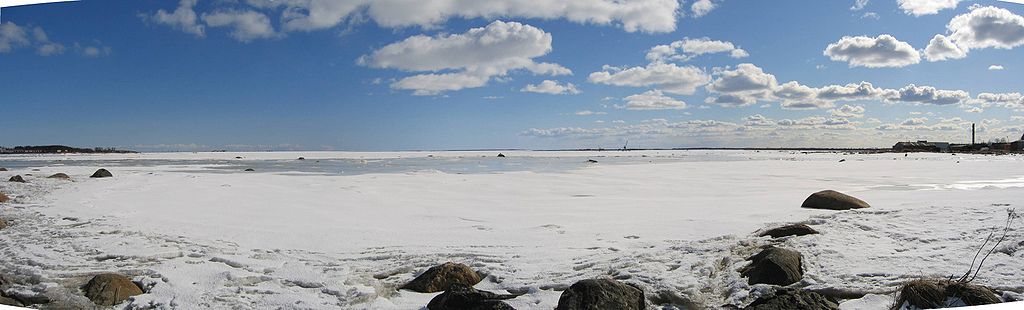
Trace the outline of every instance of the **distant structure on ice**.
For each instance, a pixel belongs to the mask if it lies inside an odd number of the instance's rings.
[[[893,152],[954,152],[969,153],[973,152],[996,153],[1019,152],[1024,152],[1024,135],[1019,140],[1010,142],[1006,141],[994,141],[986,143],[976,143],[976,135],[975,124],[972,124],[971,133],[971,144],[952,144],[948,142],[930,142],[925,140],[906,142],[898,142],[892,148]]]

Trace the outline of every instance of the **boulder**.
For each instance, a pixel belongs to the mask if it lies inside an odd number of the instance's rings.
[[[305,158],[303,157],[298,157],[297,161],[298,160],[305,160]]]
[[[94,178],[102,178],[113,177],[113,176],[108,170],[104,169],[98,169],[94,174],[89,177]]]
[[[5,172],[9,170],[6,168],[0,167],[0,172]]]
[[[516,295],[504,294],[498,294],[486,291],[481,291],[462,284],[454,283],[445,292],[434,297],[427,305],[427,309],[432,310],[513,310],[515,309],[501,300],[509,299],[517,297]]]
[[[866,208],[870,208],[870,205],[860,199],[832,190],[823,190],[809,196],[803,203],[801,207],[804,208],[818,209],[839,210],[844,210]]]
[[[481,276],[469,267],[463,264],[448,262],[441,265],[432,267],[399,289],[406,289],[422,293],[433,293],[447,290],[453,284],[460,284],[468,286],[472,286],[482,281]]]
[[[951,299],[957,300],[965,306],[973,306],[999,303],[1003,301],[989,287],[944,279],[922,279],[920,280],[913,280],[903,284],[897,293],[896,306],[908,305],[923,309],[942,308],[949,307]]]
[[[597,160],[589,159],[586,161],[589,163],[598,163],[598,161]]]
[[[2,193],[0,193],[0,203],[5,203],[11,200],[10,199],[10,198],[4,194]]]
[[[57,173],[48,177],[48,178],[55,179],[70,180],[70,176],[64,173]]]
[[[0,305],[12,306],[19,307],[23,307],[24,305],[18,301],[14,299],[7,297],[0,296]]]
[[[779,289],[773,295],[767,296],[762,296],[743,309],[752,310],[787,310],[791,309],[814,310],[832,310],[839,309],[838,302],[822,295],[814,292],[796,289]]]
[[[500,153],[497,155],[497,157],[502,158],[506,157],[504,154]]]
[[[93,301],[95,304],[103,306],[111,306],[119,304],[132,296],[143,294],[141,288],[125,276],[117,274],[108,273],[94,276],[83,288],[86,297]]]
[[[610,279],[589,279],[576,282],[561,294],[555,310],[599,310],[604,309],[637,310],[645,309],[646,305],[643,291],[637,287]]]
[[[784,226],[770,229],[760,234],[759,236],[769,236],[772,238],[780,238],[790,236],[800,236],[812,234],[818,234],[818,232],[812,228],[805,224],[792,224]]]
[[[9,182],[26,183],[28,182],[20,175],[15,175],[9,179]]]
[[[256,170],[252,168],[248,168],[248,169],[243,170],[246,172],[253,172]]]
[[[752,262],[740,270],[742,277],[747,277],[749,285],[760,284],[768,284],[784,286],[792,284],[801,280],[803,274],[802,267],[802,257],[800,253],[792,250],[769,246],[757,254],[747,259]]]
[[[8,223],[5,220],[1,219],[0,220],[0,229],[4,229],[8,227]]]

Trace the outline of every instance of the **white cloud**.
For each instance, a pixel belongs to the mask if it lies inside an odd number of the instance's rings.
[[[979,93],[976,98],[969,101],[968,103],[985,107],[998,106],[1013,109],[1019,109],[1024,108],[1024,95],[1015,92],[1015,93]]]
[[[718,6],[710,0],[696,0],[691,6],[692,15],[695,17],[701,17],[707,14]]]
[[[708,98],[705,102],[728,107],[739,107],[751,105],[755,103],[759,100],[772,98],[772,92],[778,85],[775,76],[764,72],[762,68],[749,63],[742,63],[732,70],[724,70],[715,74],[719,77],[707,86],[708,91],[721,94],[717,97]]]
[[[625,1],[603,0],[572,0],[558,1],[536,0],[500,0],[478,1],[446,0],[420,0],[416,1],[398,0],[289,0],[285,1],[249,0],[250,5],[265,8],[279,8],[283,10],[281,21],[285,31],[310,31],[332,28],[346,21],[367,18],[386,28],[399,28],[413,26],[428,28],[440,25],[450,18],[511,18],[566,19],[573,22],[604,25],[615,24],[630,32],[670,32],[676,30],[676,17],[679,11],[679,2],[675,0],[647,0]]]
[[[863,118],[866,110],[863,106],[853,106],[844,104],[844,105],[836,109],[833,109],[829,111],[831,115],[836,117],[851,118]]]
[[[819,90],[817,97],[826,100],[843,100],[847,101],[864,100],[882,100],[898,96],[898,91],[894,90],[875,87],[870,82],[863,82],[843,85],[831,85],[823,87]]]
[[[966,52],[958,47],[946,36],[939,34],[932,38],[924,51],[926,59],[933,62],[954,59],[960,59],[966,57]]]
[[[210,14],[202,14],[202,20],[211,27],[231,27],[233,28],[229,35],[237,40],[241,42],[249,42],[255,39],[263,39],[279,37],[280,36],[274,29],[268,17],[262,13],[250,10],[240,11],[220,11]]]
[[[975,9],[968,13],[954,17],[946,27],[950,32],[949,37],[955,44],[966,52],[972,49],[992,48],[1009,49],[1024,44],[1024,17],[1015,14],[1005,9],[993,7],[984,7]]]
[[[936,14],[941,10],[948,9],[954,9],[961,0],[898,0],[899,7],[907,14],[917,16]]]
[[[32,29],[34,44],[36,48],[37,54],[44,56],[48,56],[62,54],[65,48],[62,44],[52,42],[47,35],[43,29],[39,27],[36,27]]]
[[[673,42],[667,45],[659,45],[651,48],[646,56],[647,60],[651,62],[687,61],[695,57],[706,54],[719,53],[729,53],[730,57],[735,58],[742,58],[750,56],[745,50],[738,48],[731,42],[714,40],[705,37],[697,39],[684,38],[683,40]]]
[[[869,0],[855,0],[854,5],[849,9],[853,11],[858,11],[864,9],[865,7],[869,2]]]
[[[866,12],[861,15],[861,19],[869,19],[867,18],[878,20],[880,19],[880,17],[877,13],[873,12]]]
[[[50,56],[63,54],[66,49],[65,45],[52,41],[44,30],[40,27],[24,26],[20,26],[12,22],[0,23],[0,54],[8,53],[21,48],[32,48],[39,56]]]
[[[632,110],[651,110],[674,109],[684,109],[688,106],[685,102],[666,96],[659,90],[651,90],[646,92],[625,97],[624,99],[626,102],[625,108]]]
[[[172,12],[168,12],[161,9],[151,15],[142,15],[145,19],[150,20],[156,23],[170,26],[181,31],[195,35],[197,37],[205,37],[205,27],[199,23],[198,15],[193,9],[198,0],[181,0],[178,7]]]
[[[520,91],[524,92],[528,92],[560,95],[561,94],[578,94],[582,92],[572,83],[560,84],[556,81],[550,80],[545,80],[536,85],[532,84],[527,85]]]
[[[857,36],[853,37],[847,36],[834,43],[828,45],[823,54],[829,56],[831,60],[848,62],[850,67],[866,67],[870,68],[899,67],[920,63],[920,53],[909,44],[898,40],[890,35],[884,34],[874,38],[863,36]]]
[[[7,53],[12,51],[17,48],[27,46],[31,43],[27,31],[23,28],[11,22],[7,22],[5,23],[0,23],[0,53]]]
[[[412,90],[418,95],[431,95],[443,92],[484,86],[493,77],[503,77],[513,70],[526,70],[535,74],[554,75],[572,74],[570,70],[556,64],[534,62],[533,58],[542,56],[550,52],[552,39],[551,35],[538,28],[514,22],[496,21],[483,28],[474,28],[464,33],[432,36],[417,35],[383,47],[359,58],[359,64],[375,68],[419,72],[430,71],[434,72],[455,70],[456,72],[422,74],[404,78],[392,84],[392,88]]]
[[[624,69],[606,66],[603,71],[591,73],[588,80],[593,83],[620,86],[645,87],[656,87],[668,93],[676,94],[691,95],[700,87],[708,83],[711,79],[704,70],[693,66],[680,66],[670,63],[651,63],[644,67],[635,67]]]
[[[893,100],[898,101],[912,103],[932,104],[937,105],[944,105],[961,103],[970,98],[967,92],[960,90],[940,90],[930,86],[918,86],[911,84],[899,90],[899,96]]]
[[[584,116],[601,115],[605,115],[608,113],[604,112],[597,112],[588,110],[584,110],[582,111],[578,111],[574,113],[575,115],[580,116]]]
[[[1004,67],[1001,65],[990,65],[987,69],[991,71],[1004,70]]]

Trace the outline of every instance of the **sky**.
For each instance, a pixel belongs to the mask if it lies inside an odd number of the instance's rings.
[[[143,151],[266,150],[395,150],[620,148],[628,142],[630,148],[713,147],[888,147],[898,141],[918,140],[968,142],[971,123],[977,123],[979,140],[1019,139],[1024,132],[1024,5],[992,0],[762,0],[491,0],[161,0],[83,1],[2,8],[0,19],[0,146],[55,144],[114,147]]]

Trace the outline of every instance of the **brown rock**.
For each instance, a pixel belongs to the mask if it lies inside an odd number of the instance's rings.
[[[104,169],[99,169],[90,177],[93,178],[102,178],[113,177],[113,176],[108,170]]]
[[[70,180],[70,176],[64,173],[57,173],[48,177],[48,178],[55,179]]]
[[[790,236],[800,236],[812,234],[818,234],[818,232],[812,228],[805,224],[793,224],[775,228],[768,230],[758,236],[769,236],[773,238],[778,238]]]
[[[555,310],[597,310],[606,309],[629,310],[642,310],[646,308],[646,303],[643,291],[637,287],[610,279],[589,279],[576,282],[561,294]]]
[[[434,297],[427,305],[427,310],[513,310],[515,309],[501,300],[509,299],[517,297],[516,295],[502,294],[496,294],[491,292],[478,290],[468,286],[456,283],[451,285],[448,290]]]
[[[800,253],[792,250],[784,249],[771,246],[747,259],[752,262],[740,270],[742,276],[747,277],[749,285],[760,284],[768,284],[784,286],[792,284],[801,280],[803,275],[802,266],[802,257]]]
[[[24,305],[18,301],[14,299],[6,297],[0,296],[0,305],[14,306],[17,307],[23,307]]]
[[[810,195],[803,203],[801,207],[804,208],[818,209],[839,210],[844,210],[865,208],[869,208],[871,206],[860,199],[832,190],[824,190]]]
[[[5,203],[11,200],[10,199],[10,198],[4,194],[2,193],[0,193],[0,203]]]
[[[907,282],[902,285],[898,292],[895,307],[899,307],[906,303],[912,306],[923,309],[942,308],[947,305],[947,298],[958,298],[968,306],[984,305],[1002,302],[995,292],[988,287],[943,279],[921,279]]]
[[[0,229],[4,229],[8,227],[9,226],[8,224],[5,220],[1,219],[0,220]]]
[[[94,276],[83,288],[86,297],[98,305],[105,306],[111,306],[119,304],[132,296],[143,294],[142,289],[138,286],[127,277],[117,274],[108,273]]]
[[[15,175],[9,179],[9,182],[26,183],[28,182],[20,175]]]
[[[482,281],[480,275],[466,265],[462,264],[448,262],[438,266],[432,267],[422,274],[417,277],[399,289],[406,289],[422,293],[433,293],[447,290],[453,284],[462,284],[470,287]]]

